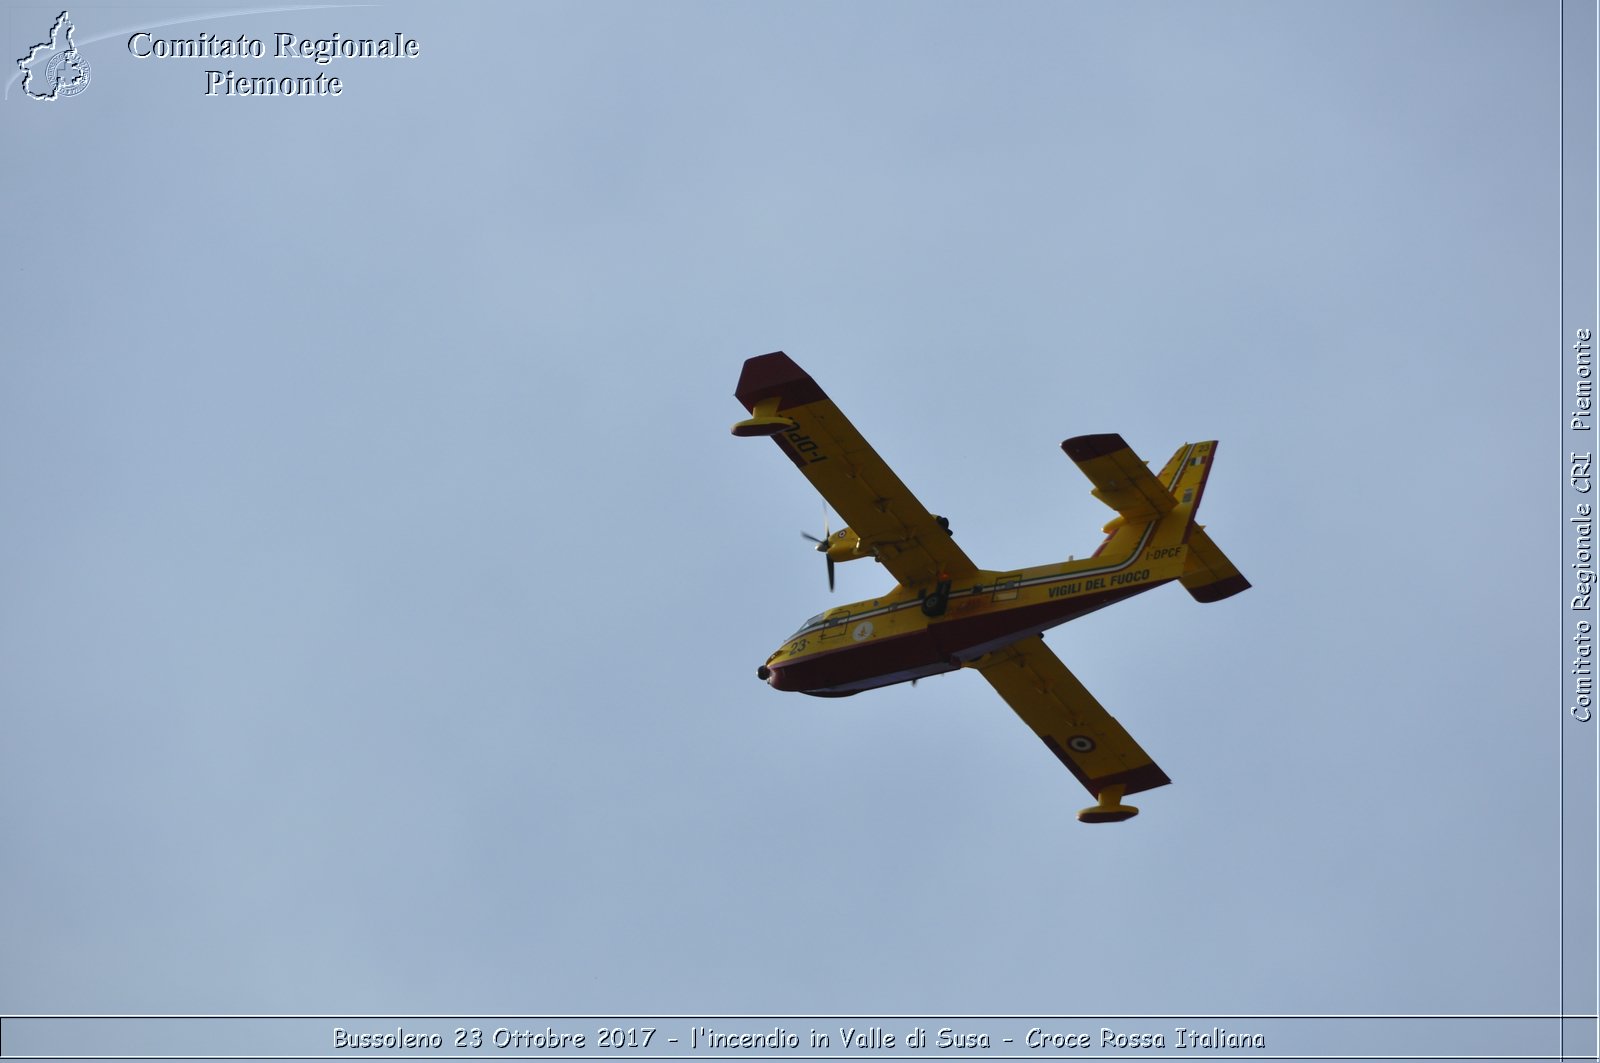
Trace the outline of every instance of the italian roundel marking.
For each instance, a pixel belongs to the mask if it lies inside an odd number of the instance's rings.
[[[868,638],[873,634],[874,626],[871,621],[863,621],[856,625],[852,632],[852,636],[855,641],[862,641]]]
[[[1068,748],[1076,753],[1085,754],[1093,751],[1096,747],[1095,742],[1086,735],[1074,735],[1068,739],[1067,744]]]

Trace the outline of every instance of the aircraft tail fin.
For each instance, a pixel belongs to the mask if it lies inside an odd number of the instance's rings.
[[[1193,445],[1184,466],[1176,479],[1173,493],[1177,501],[1174,516],[1187,509],[1183,541],[1187,548],[1180,582],[1196,601],[1208,603],[1228,598],[1249,588],[1251,584],[1216,545],[1195,518],[1211,469],[1217,445],[1215,440]],[[1172,461],[1184,461],[1182,448]]]
[[[1093,494],[1119,514],[1106,527],[1108,545],[1120,534],[1132,536],[1142,526],[1155,522],[1154,534],[1148,541],[1155,552],[1183,545],[1180,582],[1198,602],[1214,602],[1248,589],[1250,584],[1194,520],[1210,474],[1217,445],[1215,440],[1180,446],[1158,473],[1152,473],[1117,433],[1075,437],[1061,446],[1095,485]]]

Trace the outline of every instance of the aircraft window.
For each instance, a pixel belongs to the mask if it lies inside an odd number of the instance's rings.
[[[795,633],[790,638],[797,636],[822,619],[822,614],[817,614],[807,619]]]

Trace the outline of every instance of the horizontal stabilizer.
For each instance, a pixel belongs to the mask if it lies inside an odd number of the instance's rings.
[[[1155,520],[1174,508],[1175,499],[1118,433],[1077,436],[1062,443],[1062,449],[1079,467],[1094,485],[1093,495],[1112,508],[1130,524]]]
[[[1196,524],[1191,526],[1187,540],[1188,550],[1184,570],[1179,581],[1198,602],[1207,603],[1222,600],[1250,588],[1251,584],[1212,541],[1200,525]]]

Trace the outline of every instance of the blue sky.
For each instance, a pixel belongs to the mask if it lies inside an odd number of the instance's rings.
[[[416,61],[338,60],[339,99],[207,99],[203,60],[136,60],[117,37],[83,45],[94,83],[71,100],[6,102],[10,341],[0,364],[0,699],[8,718],[0,766],[5,1011],[1547,1012],[1555,1009],[1555,723],[1529,692],[1550,688],[1549,593],[1533,571],[1533,515],[1548,510],[1554,369],[1544,373],[1556,289],[1556,9],[1549,4],[675,4],[401,5],[216,19],[161,31],[415,36]],[[1175,779],[1121,829],[1078,826],[1082,791],[977,676],[957,675],[835,702],[774,693],[752,671],[804,616],[886,587],[881,569],[845,565],[834,599],[796,532],[821,525],[822,503],[772,446],[728,436],[740,363],[779,348],[804,365],[981,565],[1003,568],[1091,551],[1107,513],[1057,447],[1067,436],[1115,430],[1152,461],[1188,439],[1221,440],[1203,519],[1255,589],[1209,608],[1166,588],[1055,631],[1047,641]],[[83,38],[189,12],[128,4],[73,10]],[[20,56],[58,9],[12,5],[7,47]],[[311,64],[263,59],[250,74],[306,73]]]

